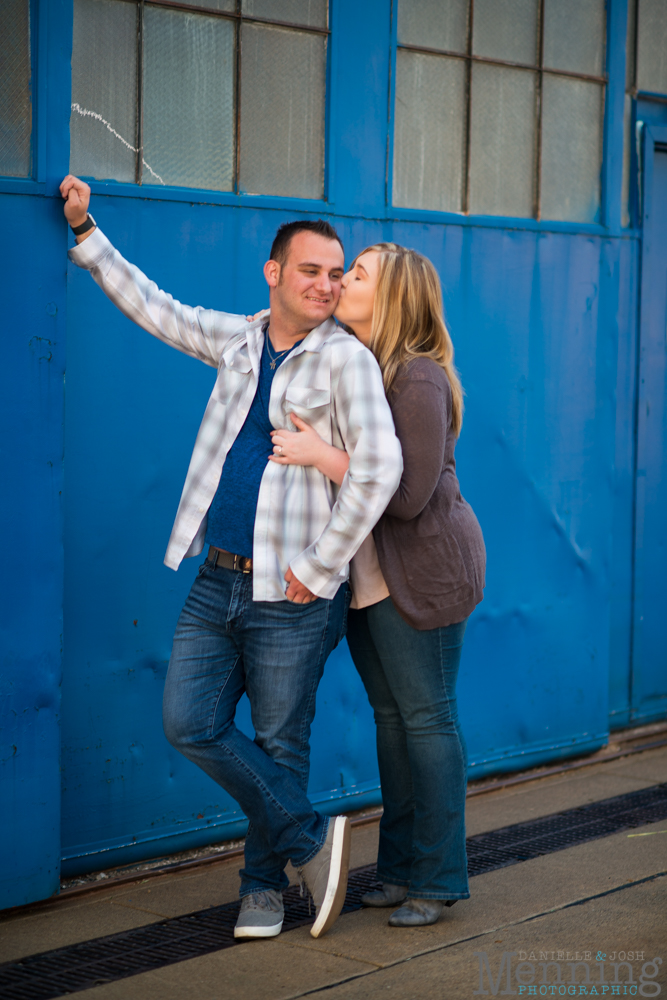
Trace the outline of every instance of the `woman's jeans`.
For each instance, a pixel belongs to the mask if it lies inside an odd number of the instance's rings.
[[[326,839],[328,819],[314,810],[306,794],[309,772],[309,734],[315,710],[316,693],[326,659],[343,636],[349,590],[344,585],[332,600],[320,599],[307,604],[252,601],[252,575],[206,564],[202,565],[178,621],[164,693],[163,715],[165,732],[172,745],[200,767],[237,800],[250,822],[245,845],[245,867],[241,872],[241,896],[266,889],[283,890],[289,884],[283,868],[289,859],[298,868],[315,856]],[[242,733],[234,723],[236,707],[244,691],[249,697],[255,741]]]
[[[401,618],[389,597],[365,609],[349,611],[347,638],[352,657],[368,693],[377,726],[377,747],[384,811],[381,822],[377,872],[380,881],[409,888],[410,898],[454,900],[469,897],[465,840],[465,807],[467,768],[466,750],[458,720],[455,687],[467,621],[425,631],[415,630]]]

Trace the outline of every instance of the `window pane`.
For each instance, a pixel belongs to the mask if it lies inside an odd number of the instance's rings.
[[[639,0],[637,43],[638,52],[637,61],[637,89],[658,93],[667,93],[667,3],[663,0]]]
[[[535,108],[536,74],[526,71],[505,69],[477,64],[473,66],[471,104],[470,192],[470,212],[477,214],[532,217],[534,209],[533,185],[535,152]]]
[[[538,49],[538,0],[475,0],[473,26],[473,54],[516,62],[536,64]]]
[[[626,50],[626,90],[628,91],[632,89],[635,83],[636,69],[635,65],[636,51],[636,32],[637,10],[637,0],[628,0],[627,25]]]
[[[144,43],[143,182],[230,191],[233,187],[234,163],[234,23],[229,20],[173,11],[147,6],[144,13]]]
[[[243,0],[242,9],[243,14],[251,16],[260,17],[297,24],[327,28],[327,0]]]
[[[397,206],[455,212],[461,211],[465,128],[465,64],[463,60],[421,54],[398,49],[397,63],[393,176],[393,204]]]
[[[398,37],[399,43],[415,45],[464,53],[467,46],[468,0],[398,0]]]
[[[30,79],[31,75],[29,5],[28,0],[2,0],[0,7],[0,174],[17,177],[30,175],[31,167],[31,123]]]
[[[604,70],[605,24],[606,19],[605,0],[545,0],[544,53],[544,66],[600,76]]]
[[[309,198],[323,197],[324,166],[326,38],[320,35],[244,23],[242,31],[241,143],[240,184],[243,192]]]
[[[131,182],[136,180],[137,32],[137,5],[113,0],[74,0],[74,15],[72,62],[72,94],[70,171],[77,175]]]
[[[603,87],[596,84],[545,74],[543,89],[541,216],[545,219],[590,222],[599,222],[600,190],[600,175],[602,151]]]

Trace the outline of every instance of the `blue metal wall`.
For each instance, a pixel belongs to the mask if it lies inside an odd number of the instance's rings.
[[[3,297],[3,363],[0,367],[3,436],[0,454],[2,458],[3,592],[0,607],[0,641],[2,645],[0,719],[0,798],[3,817],[0,823],[0,907],[49,895],[58,888],[60,854],[59,727],[62,627],[62,521],[61,513],[65,297],[62,257],[66,242],[62,226],[53,219],[42,199],[12,195],[4,200],[3,216],[12,232],[25,234],[23,239],[1,240],[0,269],[6,275],[10,254],[30,254],[27,233],[40,231],[46,258],[32,295],[27,299],[16,286],[7,288]]]
[[[66,232],[56,200],[47,196],[68,162],[69,75],[66,70],[69,59],[71,7],[56,0],[32,23],[39,55],[34,69],[33,96],[39,97],[34,181],[2,181],[0,263],[3,285],[0,381],[2,488],[0,492],[0,523],[2,527],[2,568],[0,605],[0,909],[52,895],[60,884],[60,687],[62,663],[63,550],[62,521],[63,455],[63,407],[66,325]]]
[[[633,715],[651,719],[663,717],[667,711],[667,653],[664,592],[665,568],[667,564],[667,477],[665,473],[665,456],[667,440],[667,329],[667,127],[650,126],[643,130],[644,194],[642,205],[644,232],[643,242],[637,389],[637,423],[633,634],[631,704]]]
[[[95,183],[92,209],[100,226],[122,252],[176,296],[190,303],[251,312],[268,302],[261,270],[276,226],[309,210],[332,218],[350,255],[377,239],[394,239],[425,252],[438,267],[467,398],[467,413],[457,453],[462,490],[478,514],[487,540],[489,563],[486,598],[470,622],[459,689],[473,778],[597,748],[608,735],[610,677],[614,718],[628,711],[634,452],[633,421],[639,250],[638,232],[619,228],[625,21],[625,0],[611,3],[605,173],[605,227],[463,218],[387,208],[385,190],[390,38],[390,0],[333,0],[327,203],[321,204]],[[209,778],[169,748],[161,729],[161,694],[175,621],[194,574],[196,559],[174,574],[161,563],[192,446],[215,373],[146,336],[113,309],[87,274],[70,267],[65,284],[65,228],[56,199],[43,196],[24,253],[40,231],[39,252],[31,271],[16,269],[17,307],[28,294],[39,312],[35,288],[52,273],[57,287],[48,300],[67,304],[67,375],[65,437],[64,675],[62,693],[62,858],[67,875],[235,836],[244,828],[239,808]],[[372,716],[344,645],[330,658],[320,690],[313,739],[311,796],[328,811],[379,802]],[[8,587],[24,609],[9,637],[15,648],[26,649],[24,636],[40,605],[25,587],[37,578],[56,615],[61,597],[58,560],[44,564],[43,551],[57,552],[59,527],[40,500],[45,487],[38,477],[26,480],[26,491],[39,502],[21,512],[24,525]],[[42,445],[34,437],[46,425],[57,449],[61,390],[30,429],[21,426],[14,465],[22,477]],[[46,760],[53,830],[56,826],[54,724],[48,753],[26,747],[26,761]],[[49,42],[56,92],[68,103],[66,46]],[[29,639],[49,648],[57,664],[60,629],[42,614]],[[13,397],[38,393],[38,377],[27,370]],[[40,864],[47,850],[32,839],[20,864]],[[54,890],[54,877],[33,891],[31,899]],[[30,337],[53,318],[30,318]],[[63,7],[64,36],[72,18]]]
[[[620,321],[619,288],[632,280],[634,243],[573,235],[352,220],[335,219],[351,252],[384,236],[420,248],[439,266],[469,410],[458,452],[462,487],[480,517],[489,549],[488,595],[470,625],[461,684],[462,709],[474,775],[600,745],[607,731],[608,634],[616,339]],[[161,731],[160,696],[175,621],[195,568],[191,563],[175,574],[160,564],[193,441],[215,373],[144,335],[105,300],[88,275],[73,268],[69,276],[69,325],[66,440],[66,668],[63,692],[63,846],[69,872],[90,864],[84,853],[124,845],[123,861],[139,853],[130,843],[187,834],[178,844],[209,840],[211,825],[224,825],[215,836],[238,832],[236,808],[208,778],[170,749]],[[183,300],[244,311],[266,303],[261,266],[282,214],[98,196],[94,214],[113,242],[157,281]],[[319,800],[377,788],[371,716],[347,656],[340,651],[328,665],[314,735],[312,791]],[[158,850],[178,846],[167,838]]]
[[[636,267],[631,284],[621,287],[621,296],[628,301],[633,321],[618,343],[618,363],[615,471],[614,556],[612,566],[612,591],[610,667],[610,728],[651,722],[664,716],[667,680],[664,658],[653,664],[654,679],[649,668],[648,676],[642,671],[641,650],[636,644],[642,621],[643,609],[634,605],[635,532],[635,491],[637,467],[637,417],[638,361],[641,349],[639,331],[640,311],[640,268]],[[646,128],[659,131],[667,126],[667,102],[640,97],[636,102],[633,113],[633,127],[640,122],[646,135]],[[653,191],[641,191],[636,181],[631,187],[636,213],[639,217],[640,193],[653,197]],[[634,178],[640,173],[636,153],[633,149],[632,170]],[[652,453],[665,455],[665,448],[660,446]],[[655,290],[657,294],[664,283],[660,279]],[[655,582],[659,594],[662,589],[661,581]],[[650,313],[652,305],[650,299],[645,303]],[[644,274],[643,284],[652,280]],[[654,471],[665,476],[661,468]],[[654,544],[649,536],[647,545]],[[652,188],[652,169],[649,173]]]

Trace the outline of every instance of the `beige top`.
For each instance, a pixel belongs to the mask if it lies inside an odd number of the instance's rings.
[[[372,532],[366,538],[352,560],[350,566],[350,583],[352,591],[352,598],[350,607],[354,609],[361,609],[385,599],[390,595],[380,567]]]

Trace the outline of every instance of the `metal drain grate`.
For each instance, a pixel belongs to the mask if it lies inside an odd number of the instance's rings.
[[[48,1000],[202,955],[234,945],[233,931],[239,904],[234,902],[127,931],[28,957],[21,961],[0,965],[0,996],[5,1000]],[[667,787],[666,783],[532,821],[502,828],[467,839],[469,874],[473,876],[593,840],[626,829],[667,818]],[[375,866],[368,866],[351,872],[343,913],[359,909],[361,895],[376,886]],[[311,922],[314,918],[296,886],[285,892],[285,918],[283,929],[290,930]]]
[[[468,858],[468,873],[472,876],[521,862],[634,827],[667,818],[667,782],[641,790],[523,823],[502,828],[469,838],[466,843]]]

